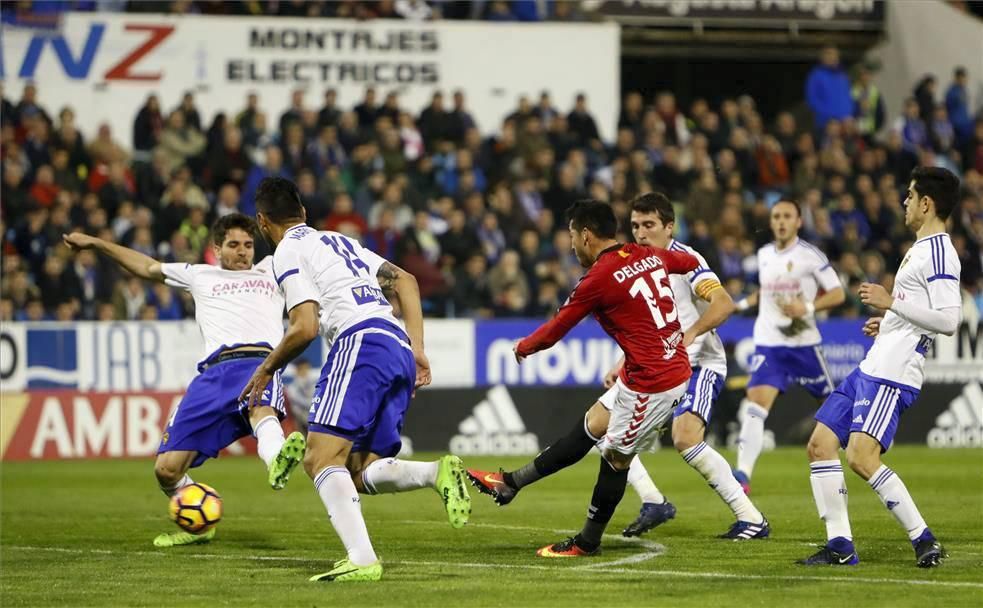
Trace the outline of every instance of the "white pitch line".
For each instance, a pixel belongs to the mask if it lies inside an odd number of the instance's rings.
[[[588,570],[606,574],[629,574],[633,576],[721,579],[821,582],[826,583],[856,583],[973,588],[983,589],[983,583],[960,581],[941,581],[918,579],[899,579],[841,576],[793,576],[744,574],[713,572],[701,572],[666,570],[651,570],[607,567]],[[384,561],[384,563],[395,565],[424,566],[434,566],[446,568],[501,569],[548,571],[556,573],[567,571],[584,572],[582,568],[551,567],[546,565],[403,560]],[[6,545],[0,548],[7,550],[42,551],[76,554],[108,555],[125,557],[134,555],[160,557],[168,555],[166,551],[155,552],[145,551],[115,551],[95,549],[77,549],[50,547]],[[328,561],[315,558],[292,556],[260,556],[182,553],[178,554],[181,558],[213,559],[237,561],[268,561],[309,562]]]

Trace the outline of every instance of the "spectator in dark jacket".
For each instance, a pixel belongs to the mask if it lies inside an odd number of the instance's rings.
[[[159,101],[156,95],[150,95],[145,104],[140,110],[135,118],[133,130],[133,146],[136,151],[148,152],[158,145],[163,128],[163,118],[161,114]]]
[[[600,142],[600,136],[594,119],[587,109],[587,103],[586,96],[582,93],[577,95],[574,108],[567,117],[567,121],[570,131],[576,134],[581,145],[590,145],[594,142]]]

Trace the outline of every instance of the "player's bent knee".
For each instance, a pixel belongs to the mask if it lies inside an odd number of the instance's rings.
[[[186,472],[179,466],[164,459],[160,459],[155,464],[154,472],[158,481],[161,486],[170,487],[178,483]]]
[[[697,417],[687,412],[675,419],[672,428],[672,437],[674,446],[677,451],[682,452],[700,443],[703,439],[703,422]]]
[[[867,481],[873,474],[881,465],[879,449],[871,449],[869,445],[851,441],[847,448],[846,453],[848,465],[858,475]]]
[[[807,444],[807,453],[810,462],[838,459],[839,440],[833,431],[821,423],[818,423],[811,436]]]

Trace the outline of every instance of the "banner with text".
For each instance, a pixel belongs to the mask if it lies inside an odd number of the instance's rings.
[[[590,320],[582,322],[552,348],[529,357],[520,367],[515,361],[512,349],[515,341],[531,333],[540,325],[538,321],[476,321],[475,341],[476,359],[476,385],[481,386],[504,384],[527,386],[574,386],[586,384],[601,384],[605,374],[621,355],[621,351],[596,323]],[[983,381],[983,323],[971,325],[964,321],[954,337],[939,336],[927,354],[926,382],[956,382]],[[864,321],[837,319],[820,323],[824,350],[834,382],[840,382],[862,360],[872,341],[860,332]],[[728,351],[731,376],[746,375],[754,348],[752,336],[754,319],[738,316],[729,320],[717,330]]]
[[[157,452],[163,429],[182,397],[182,393],[170,392],[142,393],[84,393],[60,391],[34,391],[27,393],[4,393],[0,419],[0,456],[4,460],[151,457]],[[255,440],[249,436],[227,447],[223,454],[255,453]]]
[[[786,29],[793,27],[799,30],[883,30],[886,4],[883,0],[589,0],[582,3],[585,10],[623,24],[669,27],[693,27],[697,25],[736,28],[773,28]]]
[[[177,106],[184,91],[194,91],[206,124],[218,111],[234,116],[244,108],[247,92],[257,92],[271,128],[288,106],[292,89],[305,89],[308,109],[320,109],[325,89],[337,89],[339,108],[351,108],[361,101],[366,86],[375,86],[382,95],[392,90],[400,93],[400,106],[415,115],[428,104],[433,91],[465,90],[469,108],[483,133],[493,132],[516,106],[520,95],[535,96],[546,89],[562,112],[571,109],[576,93],[585,92],[604,138],[612,140],[618,115],[620,82],[620,30],[616,24],[504,24],[481,22],[444,22],[424,23],[390,20],[363,22],[328,19],[255,19],[239,17],[182,16],[67,13],[56,31],[3,26],[1,39],[0,77],[5,83],[7,96],[18,99],[25,82],[37,82],[40,102],[53,114],[66,105],[75,108],[80,128],[90,137],[101,122],[110,123],[116,136],[129,147],[133,120],[149,94],[158,93],[165,111]]]

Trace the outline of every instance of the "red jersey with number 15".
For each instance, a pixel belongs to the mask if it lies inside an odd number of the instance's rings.
[[[605,332],[618,343],[625,355],[625,363],[620,379],[627,387],[636,392],[659,393],[674,387],[689,379],[691,372],[688,356],[682,343],[683,336],[668,275],[688,273],[699,266],[697,258],[685,252],[660,249],[626,243],[603,251],[553,319],[549,321],[519,343],[517,349],[520,355],[527,356],[552,346],[588,314],[593,314]]]

